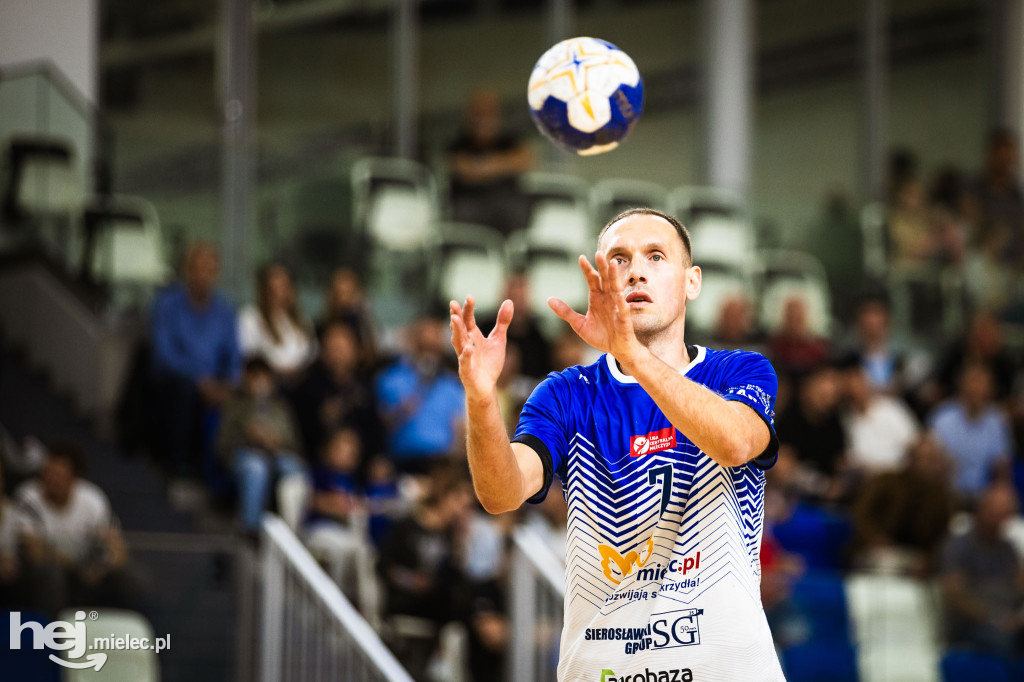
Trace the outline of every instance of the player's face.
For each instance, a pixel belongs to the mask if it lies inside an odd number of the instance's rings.
[[[686,301],[695,298],[700,289],[700,269],[692,266],[681,240],[672,225],[658,216],[640,214],[628,217],[611,226],[602,238],[600,245],[612,266],[623,274],[626,299],[632,315],[634,330],[641,340],[677,324],[683,325]]]

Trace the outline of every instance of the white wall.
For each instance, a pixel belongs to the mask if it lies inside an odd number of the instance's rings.
[[[91,103],[97,103],[98,11],[98,0],[0,0],[0,67],[41,59],[48,59],[54,62]]]

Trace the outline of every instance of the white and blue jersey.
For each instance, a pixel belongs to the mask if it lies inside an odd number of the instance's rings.
[[[676,429],[635,379],[623,373],[610,354],[595,363],[549,374],[525,404],[514,439],[536,449],[545,466],[545,486],[531,501],[543,500],[555,472],[559,475],[568,507],[564,621],[557,679],[564,681],[659,680],[742,681],[784,680],[760,599],[760,551],[765,473],[777,456],[773,408],[777,386],[776,374],[764,356],[744,351],[717,351],[691,345],[690,362],[680,373],[725,398],[749,405],[768,424],[772,439],[764,454],[743,466],[728,468],[719,465]]]

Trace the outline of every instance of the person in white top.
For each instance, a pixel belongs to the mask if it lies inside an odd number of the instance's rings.
[[[299,312],[291,273],[286,266],[279,263],[272,263],[261,268],[257,275],[257,303],[246,306],[239,315],[239,344],[243,356],[260,356],[266,359],[276,374],[287,382],[294,378],[313,361],[316,354],[315,340],[311,329],[302,318]]]
[[[920,431],[917,421],[908,407],[898,399],[873,390],[867,372],[855,358],[844,363],[844,379],[848,406],[843,418],[843,424],[849,446],[849,465],[868,474],[899,469],[905,462],[910,448],[917,439]]]
[[[75,442],[63,442],[50,444],[38,478],[25,482],[16,489],[14,496],[30,569],[34,604],[54,613],[74,602],[130,607],[135,600],[136,578],[128,568],[127,549],[106,495],[98,486],[79,477],[84,464],[84,451]]]
[[[3,467],[0,465],[0,604],[9,606],[14,605],[20,594],[24,575],[22,568],[19,549],[21,528],[22,526],[17,508],[4,494],[4,482]]]

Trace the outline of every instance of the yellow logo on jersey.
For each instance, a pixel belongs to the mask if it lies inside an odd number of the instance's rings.
[[[603,544],[598,544],[598,551],[602,559],[601,566],[604,576],[612,583],[618,585],[624,579],[631,574],[634,566],[643,567],[650,558],[653,552],[653,536],[646,541],[644,558],[640,561],[640,555],[636,550],[631,550],[624,556],[611,546]],[[612,568],[613,561],[618,571],[618,579],[613,575]]]

